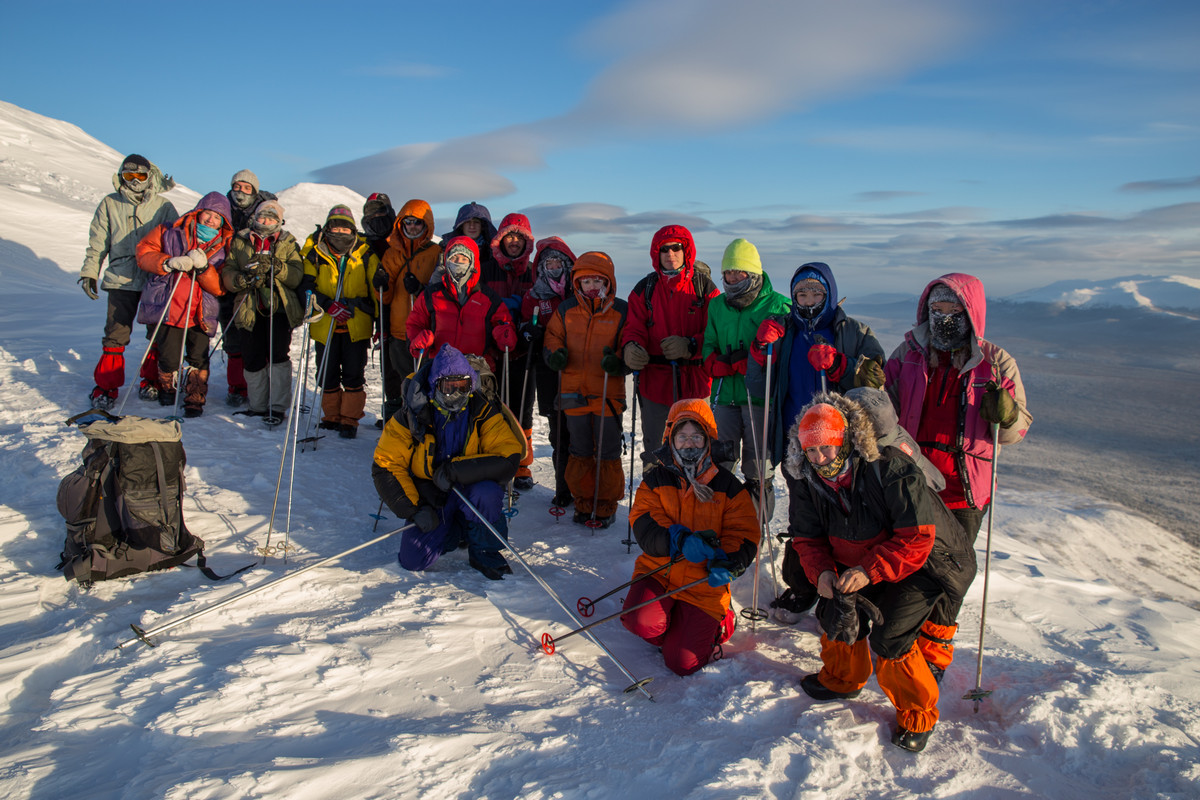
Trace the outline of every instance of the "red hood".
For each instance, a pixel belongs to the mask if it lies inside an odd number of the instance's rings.
[[[684,260],[680,276],[686,280],[691,279],[696,256],[694,241],[691,233],[686,227],[679,225],[668,225],[659,229],[653,237],[650,251],[653,269],[661,275],[661,269],[659,257],[659,248],[664,242],[678,241],[684,244]]]
[[[928,296],[935,285],[944,284],[954,292],[963,304],[975,336],[981,340],[985,335],[986,313],[986,299],[983,284],[977,277],[962,273],[950,273],[933,280],[926,286],[919,299],[917,314],[917,325],[928,321]]]

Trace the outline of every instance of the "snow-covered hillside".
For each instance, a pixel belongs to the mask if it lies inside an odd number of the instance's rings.
[[[854,701],[815,706],[798,688],[798,679],[819,666],[816,622],[742,624],[720,660],[685,680],[670,674],[657,651],[612,622],[594,631],[656,699],[622,691],[629,682],[610,658],[582,637],[567,638],[552,657],[538,648],[542,633],[560,636],[576,625],[522,568],[501,583],[488,582],[453,553],[422,575],[398,569],[395,537],[161,635],[156,648],[113,649],[141,627],[166,623],[371,539],[377,502],[368,471],[377,433],[367,425],[352,442],[329,437],[297,457],[287,564],[277,558],[216,586],[189,568],[106,583],[83,593],[54,572],[65,531],[54,504],[58,480],[76,466],[84,438],[61,421],[85,407],[105,312],[74,286],[92,203],[103,194],[119,153],[99,149],[85,171],[86,134],[3,105],[0,122],[9,155],[20,151],[25,177],[0,182],[0,274],[21,293],[0,315],[0,690],[7,711],[0,723],[0,794],[12,798],[270,798],[794,798],[935,797],[1183,800],[1200,796],[1200,554],[1178,537],[1093,484],[1131,467],[1153,473],[1130,447],[1104,453],[1108,436],[1137,437],[1154,431],[1100,431],[1094,421],[1153,417],[1141,396],[1111,391],[1081,400],[1072,389],[1113,360],[1106,340],[1081,334],[1058,342],[1041,304],[1006,303],[1003,314],[1029,387],[1036,420],[1028,441],[1004,452],[994,540],[982,686],[995,690],[977,711],[961,696],[974,686],[983,581],[976,581],[964,609],[956,659],[944,682],[940,722],[927,752],[915,756],[888,744],[893,712],[874,682]],[[261,558],[285,434],[229,413],[216,394],[204,417],[186,421],[188,527],[207,542],[210,566],[224,573]],[[612,530],[595,533],[548,515],[549,444],[541,421],[535,431],[537,488],[521,497],[510,535],[515,549],[570,608],[628,579],[634,561],[623,545],[625,506]],[[291,227],[319,222],[332,203],[363,203],[349,190],[299,187],[282,192]],[[1182,359],[1153,374],[1155,394],[1196,383],[1196,369]],[[912,308],[878,306],[885,350],[897,344]],[[11,223],[32,197],[71,229]],[[1195,474],[1158,480],[1160,493],[1183,506],[1195,497]],[[1181,413],[1162,436],[1191,442],[1200,424]],[[1064,456],[1040,448],[1052,425],[1079,447]],[[757,584],[762,606],[775,593],[773,570],[765,556]],[[752,605],[756,580],[750,572],[733,587],[737,606]],[[48,200],[52,174],[83,187]],[[1153,349],[1161,339],[1131,325],[1122,333]],[[134,398],[125,411],[159,417],[162,409]],[[279,543],[288,494],[286,471],[273,541]],[[368,423],[380,400],[377,380],[369,384]],[[773,531],[785,527],[787,500],[781,493]],[[596,618],[618,610],[620,594],[599,604]],[[223,386],[224,365],[218,357],[211,381]],[[1081,406],[1089,419],[1069,427]]]
[[[1154,311],[1181,312],[1193,318],[1200,313],[1200,278],[1175,275],[1165,277],[1136,275],[1101,281],[1070,280],[1057,282],[1041,288],[1014,294],[1004,299],[1015,302],[1042,302],[1074,308],[1128,307]]]

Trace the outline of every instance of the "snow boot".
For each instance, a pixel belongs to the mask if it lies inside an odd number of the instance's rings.
[[[117,398],[118,390],[106,390],[96,385],[90,394],[89,399],[92,409],[108,410],[114,407]]]
[[[200,417],[203,413],[208,387],[209,369],[189,369],[187,375],[184,402],[185,417]]]
[[[861,689],[845,692],[837,692],[827,688],[819,681],[817,672],[806,676],[801,681],[800,686],[807,695],[818,702],[826,702],[830,701],[857,698],[861,693]]]
[[[94,370],[94,384],[106,393],[112,392],[111,396],[115,398],[117,392],[124,383],[125,377],[124,346],[111,347],[106,345],[102,350],[102,354]]]
[[[160,366],[157,380],[158,388],[158,401],[161,406],[174,406],[176,399],[176,388],[177,372],[163,372]]]
[[[268,409],[268,369],[260,370],[247,370],[243,373],[247,388],[245,400],[249,411],[255,416],[262,416],[266,414]],[[227,404],[233,405],[227,397]]]
[[[319,429],[330,430],[340,430],[342,391],[339,389],[334,391],[325,391],[322,396],[322,419],[319,425]]]
[[[340,401],[340,423],[339,434],[340,438],[352,439],[356,437],[359,421],[364,415],[366,399],[365,389],[360,387],[355,389],[343,389]]]
[[[933,729],[922,732],[916,732],[910,731],[902,727],[898,727],[892,734],[891,741],[894,745],[911,752],[918,753],[924,750],[932,734]]]

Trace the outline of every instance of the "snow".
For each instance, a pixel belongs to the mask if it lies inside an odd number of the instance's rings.
[[[1132,307],[1153,310],[1173,310],[1185,312],[1193,319],[1200,310],[1200,279],[1180,275],[1164,276],[1145,276],[1139,275],[1098,281],[1071,280],[1054,283],[1039,289],[1014,294],[1005,299],[1020,302],[1044,302],[1073,308]]]
[[[669,674],[656,651],[611,621],[593,631],[655,698],[621,691],[630,683],[611,659],[581,635],[562,640],[552,657],[539,650],[543,632],[560,637],[576,625],[523,569],[502,582],[488,582],[454,552],[423,574],[406,573],[395,564],[396,536],[155,636],[158,646],[113,649],[141,628],[167,623],[370,540],[378,502],[369,475],[379,383],[369,384],[368,417],[356,441],[326,438],[298,457],[287,533],[287,470],[271,543],[295,548],[223,583],[211,584],[189,568],[103,583],[84,593],[53,571],[65,532],[54,503],[58,480],[75,466],[85,439],[61,421],[84,408],[105,313],[74,286],[91,210],[105,192],[117,154],[72,126],[0,104],[0,271],[15,297],[0,319],[0,687],[7,712],[0,723],[0,793],[9,798],[224,798],[656,797],[719,798],[1194,798],[1200,795],[1200,628],[1200,558],[1168,520],[1196,496],[1194,388],[1197,382],[1194,321],[1164,320],[1186,344],[1163,348],[1162,327],[1126,325],[1106,339],[1104,321],[1150,312],[1108,308],[1102,317],[1045,317],[1042,302],[997,304],[992,331],[1019,358],[1036,418],[1028,441],[1003,451],[993,541],[982,686],[994,690],[976,712],[962,694],[974,688],[983,583],[977,579],[963,610],[956,660],[944,681],[940,723],[927,751],[916,756],[889,745],[893,710],[874,682],[854,701],[815,706],[798,688],[798,678],[820,666],[815,622],[741,624],[721,659],[685,680]],[[285,434],[232,414],[220,403],[225,365],[213,365],[213,401],[202,418],[186,421],[188,526],[206,541],[210,565],[222,574],[262,559]],[[548,516],[549,445],[541,422],[535,429],[536,487],[521,498],[510,536],[520,555],[570,608],[627,580],[634,559],[619,542],[627,529],[624,505],[612,530],[597,533]],[[1179,395],[1171,427],[1131,432],[1180,469],[1168,480],[1117,432],[1084,424],[1140,410],[1138,397],[1075,389],[1129,365],[1154,396]],[[301,185],[281,193],[297,236],[339,201],[361,209],[361,198],[340,187]],[[889,350],[911,319],[911,301],[866,308]],[[754,576],[748,573],[733,588],[738,607],[753,605]],[[766,554],[758,580],[760,606],[775,594]],[[1126,279],[1157,308],[1168,306],[1137,276]],[[163,410],[134,398],[127,412],[158,417]],[[619,610],[620,593],[597,604],[595,619]],[[1149,367],[1135,358],[1148,348],[1168,351]],[[773,531],[785,527],[787,501],[781,493]],[[1113,342],[1146,327],[1127,353]],[[1178,295],[1197,282],[1178,279]]]

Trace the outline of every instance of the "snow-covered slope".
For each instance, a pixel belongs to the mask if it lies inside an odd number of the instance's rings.
[[[1101,281],[1069,280],[1057,282],[1041,288],[1014,294],[1004,299],[1015,302],[1038,302],[1078,308],[1117,307],[1129,307],[1155,311],[1182,311],[1194,315],[1200,312],[1200,278],[1175,275],[1166,277],[1136,275]]]
[[[956,659],[943,684],[940,724],[927,752],[914,756],[887,743],[894,714],[874,682],[854,701],[816,706],[798,689],[798,678],[820,666],[815,622],[741,624],[721,659],[687,680],[670,675],[656,651],[612,621],[594,631],[656,699],[621,692],[629,682],[611,660],[580,635],[562,641],[553,657],[538,649],[542,632],[560,637],[575,624],[522,568],[501,583],[488,582],[453,552],[423,575],[398,569],[395,537],[158,636],[158,648],[112,649],[131,638],[130,623],[148,628],[189,614],[371,539],[377,502],[368,471],[376,435],[367,421],[358,440],[321,439],[318,448],[298,455],[291,494],[286,469],[271,542],[281,543],[290,499],[290,554],[215,586],[188,568],[78,589],[53,572],[65,531],[54,505],[57,482],[75,466],[84,439],[61,421],[83,407],[98,349],[104,306],[87,300],[72,282],[83,251],[59,245],[71,231],[19,225],[3,234],[17,250],[0,253],[0,275],[38,285],[0,313],[0,642],[0,791],[5,797],[56,800],[86,792],[90,798],[583,798],[587,797],[786,798],[1194,798],[1200,795],[1200,566],[1196,550],[1129,508],[1087,495],[1098,462],[1116,461],[1111,453],[1054,463],[1018,492],[1002,484],[996,515],[982,685],[995,691],[976,712],[961,696],[974,686],[983,581],[975,582],[964,609]],[[206,541],[210,565],[222,573],[262,559],[285,434],[229,413],[217,396],[202,418],[186,421],[188,526]],[[623,545],[625,507],[612,530],[595,533],[548,516],[549,443],[543,422],[535,427],[535,489],[521,497],[510,535],[514,547],[569,608],[628,579],[634,560]],[[1079,398],[1061,391],[1060,362],[1048,356],[1021,360],[1039,407],[1075,408]],[[361,209],[361,198],[297,187],[288,225],[318,223],[336,201]],[[777,548],[765,554],[757,583],[760,606],[772,596]],[[1145,411],[1138,398],[1115,393],[1102,399],[1111,418]],[[29,194],[6,184],[0,188],[0,222]],[[733,587],[738,607],[754,604],[755,576],[750,572]],[[90,209],[56,203],[86,230]],[[133,398],[126,411],[156,417],[161,409]],[[1195,496],[1190,484],[1165,482],[1183,503]],[[785,526],[787,500],[781,487],[774,531]],[[594,619],[618,610],[620,594],[599,604]],[[112,165],[100,163],[85,185],[105,182]],[[379,408],[378,381],[371,381],[368,410]],[[1196,424],[1181,418],[1177,438],[1191,436]],[[1071,362],[1096,354],[1077,341]],[[211,381],[220,387],[225,365],[217,359]],[[1040,312],[1027,337],[1051,324]],[[1078,443],[1102,448],[1105,433]],[[1022,468],[1005,455],[1005,476]],[[892,322],[902,331],[911,310]]]
[[[343,204],[349,207],[361,231],[361,211],[366,200],[363,196],[345,187],[311,183],[300,183],[278,193],[280,203],[284,206],[286,219],[285,226],[302,244],[318,225],[323,225],[330,209],[335,205]]]

